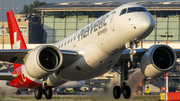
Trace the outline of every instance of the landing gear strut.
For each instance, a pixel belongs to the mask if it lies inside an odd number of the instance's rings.
[[[39,86],[35,88],[35,98],[37,99],[41,99],[42,98],[42,94],[44,94],[46,98],[47,99],[51,99],[52,97],[52,88],[46,85],[48,84],[45,83],[44,82],[42,87],[39,87]]]
[[[128,63],[124,61],[124,62],[121,63],[121,67],[120,72],[118,71],[114,68],[112,69],[115,70],[117,72],[121,75],[121,81],[120,79],[121,83],[120,86],[115,86],[113,90],[113,95],[115,99],[119,99],[121,95],[121,92],[123,94],[125,99],[129,99],[131,95],[131,89],[130,88],[125,81],[126,80],[128,80],[128,69],[127,65]]]
[[[135,54],[133,50],[134,49],[134,45],[138,44],[134,42],[135,43],[131,42],[129,43],[130,45],[129,44],[130,52],[130,59],[132,59],[128,62],[131,62],[128,64],[130,64],[129,68],[131,69],[132,68],[136,69],[137,67],[137,62],[134,60],[133,55]]]

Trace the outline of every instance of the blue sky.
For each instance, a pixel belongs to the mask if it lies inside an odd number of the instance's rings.
[[[21,8],[17,10],[16,11],[18,14],[21,10],[22,12],[23,6],[24,4],[29,5],[35,1],[36,0],[0,0],[0,8],[1,8],[3,7],[3,4],[5,9],[6,8],[4,11],[4,13],[3,15],[2,10],[3,9],[0,9],[0,21],[3,21],[2,17],[4,14],[4,20],[5,21],[6,21],[6,17],[5,15],[7,11],[13,9],[11,8],[15,7],[15,5],[15,4],[17,5],[16,8],[17,7]],[[101,2],[110,1],[123,2],[127,2],[140,1],[144,1],[159,2],[173,1],[175,0],[38,0],[41,2],[43,1],[47,3],[61,3],[66,1],[67,2],[79,1],[80,2]],[[15,12],[15,10],[13,10],[14,14]],[[180,0],[176,0],[176,1],[180,1]]]

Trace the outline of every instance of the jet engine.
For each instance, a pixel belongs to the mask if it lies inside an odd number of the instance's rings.
[[[63,60],[62,55],[58,48],[54,47],[56,46],[48,45],[42,45],[35,48],[35,49],[30,51],[28,55],[27,57],[26,55],[25,62],[25,69],[26,71],[31,77],[40,79],[41,78],[45,77],[51,74],[59,69],[60,69],[61,65]]]
[[[142,56],[140,63],[141,63],[140,67],[143,74],[147,77],[151,78],[155,78],[161,76],[169,71],[173,68],[176,63],[177,56],[176,55],[176,54],[172,48],[166,45],[153,45],[155,46],[150,47],[148,51]]]

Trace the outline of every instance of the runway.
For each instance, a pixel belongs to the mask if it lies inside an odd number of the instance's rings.
[[[49,101],[117,101],[117,100],[112,97],[108,96],[91,95],[53,95],[52,99]],[[33,101],[31,100],[36,101],[47,101],[44,96],[43,96],[41,100],[36,100],[34,96],[32,95],[14,95],[11,97],[0,98],[3,101]],[[151,95],[147,96],[133,96],[129,99],[127,100],[126,98],[125,100],[123,96],[121,96],[121,97],[118,101],[157,101],[159,100],[159,96]]]

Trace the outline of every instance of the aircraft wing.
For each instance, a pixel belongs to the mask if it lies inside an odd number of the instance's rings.
[[[79,55],[76,51],[66,50],[60,50],[63,56],[63,61],[62,66],[66,67],[67,66],[71,64],[81,57],[81,55]]]
[[[175,52],[177,56],[177,58],[180,58],[180,49],[173,49]]]
[[[144,53],[148,51],[148,49],[134,49],[134,53],[133,58],[137,61],[139,62],[144,54]],[[123,61],[130,60],[130,53],[129,55],[130,51],[131,50],[124,50],[120,58],[119,57],[119,61]],[[177,58],[180,58],[180,49],[173,49],[175,52],[177,56]]]
[[[15,79],[18,75],[17,74],[5,73],[0,73],[0,80],[11,80]]]
[[[0,61],[5,61],[9,62],[14,63],[24,64],[24,61],[23,60],[26,55],[27,55],[29,50],[23,49],[18,49],[20,50],[16,49],[12,49],[14,50],[8,49],[10,50],[0,50]],[[61,65],[66,66],[67,66],[77,60],[80,56],[76,51],[66,50],[60,50],[63,56],[63,64]]]
[[[28,52],[28,50],[24,49],[19,49],[21,50],[15,49],[11,50],[11,49],[7,50],[0,50],[0,61],[5,61],[9,62],[14,63],[24,64],[23,58],[25,57]]]
[[[134,53],[133,58],[137,60],[138,62],[139,60],[140,62],[141,58],[146,51],[148,51],[148,49],[134,49]],[[128,48],[128,50],[124,50],[120,58],[118,59],[122,61],[125,60],[123,61],[130,60],[130,53],[129,55],[130,51]]]

